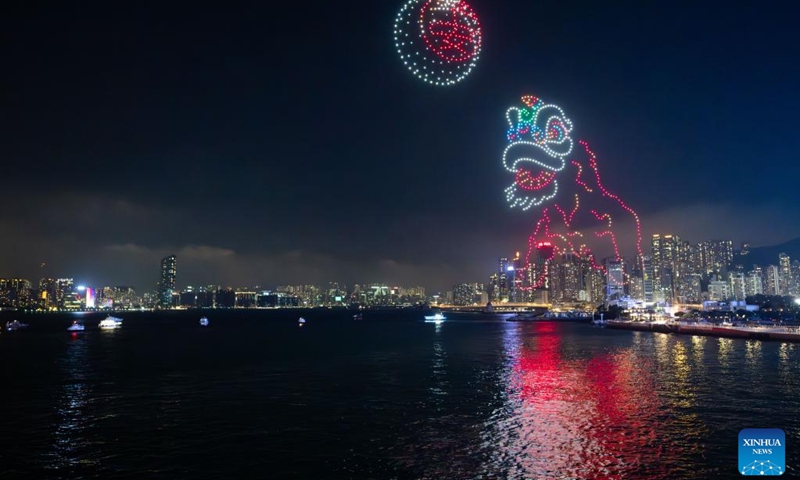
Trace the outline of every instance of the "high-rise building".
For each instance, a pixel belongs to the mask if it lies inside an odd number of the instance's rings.
[[[58,308],[59,297],[58,290],[58,285],[55,279],[49,278],[42,278],[39,283],[39,298],[41,307],[47,310],[53,310]]]
[[[173,304],[173,293],[175,293],[176,285],[176,278],[177,262],[175,254],[162,259],[161,264],[161,276],[159,284],[159,307],[166,309],[171,308]]]
[[[792,262],[791,271],[791,282],[790,295],[797,297],[800,296],[800,261],[796,260]]]
[[[644,302],[646,303],[650,303],[654,302],[654,282],[653,280],[654,274],[651,257],[647,256],[644,256],[641,261],[642,267],[642,279]]]
[[[509,301],[514,274],[514,269],[513,265],[508,258],[503,257],[498,260],[499,267],[498,270],[498,293],[500,301]]]
[[[514,302],[521,302],[525,301],[525,281],[524,266],[520,256],[520,252],[516,252],[515,256],[511,261],[507,269],[509,276],[509,301]]]
[[[752,271],[748,272],[745,281],[745,292],[746,296],[752,296],[759,295],[764,293],[763,276],[762,271],[760,267],[755,267]]]
[[[709,300],[714,301],[728,301],[731,297],[730,286],[727,282],[720,280],[712,280],[709,285]]]
[[[625,284],[624,277],[624,263],[621,261],[614,258],[608,258],[605,263],[606,277],[606,296],[605,300],[609,302],[617,301],[623,297],[625,293],[624,288]]]
[[[460,306],[465,306],[473,304],[474,300],[474,295],[475,289],[474,285],[468,284],[458,284],[453,287],[453,304]]]
[[[747,280],[743,272],[729,272],[728,274],[729,278],[731,295],[734,300],[743,300],[746,298],[747,284]]]
[[[789,256],[785,253],[779,253],[779,261],[780,291],[780,295],[791,295],[792,285],[792,280],[791,261]]]
[[[680,276],[681,249],[682,243],[679,236],[673,235],[659,235],[657,234],[652,237],[651,245],[652,249],[652,257],[654,296],[654,301],[662,301],[671,302],[676,298],[675,282],[675,278]]]
[[[778,266],[774,265],[768,265],[765,270],[765,289],[764,293],[767,295],[781,295],[781,291],[780,270]]]
[[[96,308],[96,303],[95,290],[90,287],[85,287],[85,297],[84,304],[86,309],[92,309]]]
[[[644,300],[644,282],[642,266],[642,261],[637,262],[635,261],[630,263],[633,265],[630,273],[627,278],[628,288],[628,293],[631,299],[640,302]]]
[[[702,275],[699,273],[690,273],[683,276],[682,280],[681,297],[681,302],[686,303],[701,303],[703,298],[702,293]]]
[[[57,285],[57,303],[59,308],[65,308],[65,305],[69,299],[70,295],[74,294],[74,280],[71,278],[61,278],[56,281]],[[68,303],[72,303],[71,301]]]
[[[17,278],[13,278],[7,281],[7,292],[11,306],[18,308],[28,308],[32,303],[36,303],[34,298],[33,300],[31,291],[32,287],[31,282],[25,279]]]
[[[700,258],[701,267],[706,276],[718,275],[719,276],[724,274],[727,268],[733,260],[733,242],[729,240],[714,240],[700,243],[698,247]]]

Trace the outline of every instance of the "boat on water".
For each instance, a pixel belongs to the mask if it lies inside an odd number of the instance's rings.
[[[605,327],[607,323],[605,319],[600,318],[598,319],[593,319],[591,323],[592,323],[592,325],[601,327]]]
[[[199,324],[204,327],[207,327],[209,324],[209,320],[205,317],[203,317],[199,320]]]
[[[106,319],[102,320],[99,324],[99,328],[104,329],[116,329],[122,327],[122,319],[115,317],[109,315]]]
[[[298,325],[301,327],[302,327],[306,324],[306,320],[302,317],[300,317],[298,321]]]
[[[14,321],[7,322],[6,325],[6,330],[10,332],[19,330],[27,328],[30,325],[22,323],[17,320],[12,320]]]
[[[70,326],[67,330],[73,332],[80,331],[84,331],[85,329],[85,325],[81,322],[79,320],[75,320]]]
[[[447,318],[441,313],[438,312],[433,315],[429,315],[424,317],[426,323],[436,323],[438,324],[444,322]]]
[[[356,320],[363,320],[363,315],[359,313],[360,314],[357,314],[353,315],[353,319]]]

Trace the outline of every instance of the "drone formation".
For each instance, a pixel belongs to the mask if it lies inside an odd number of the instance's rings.
[[[612,258],[618,261],[622,260],[618,237],[634,238],[636,252],[641,258],[641,226],[638,214],[618,196],[612,193],[603,185],[596,155],[584,140],[578,142],[581,147],[573,154],[572,123],[562,109],[533,96],[523,96],[523,107],[511,107],[506,114],[509,125],[506,135],[508,143],[503,155],[503,164],[506,170],[514,176],[514,181],[505,191],[509,206],[527,211],[533,207],[540,207],[540,216],[530,237],[525,269],[530,269],[536,258],[545,265],[537,270],[537,274],[529,288],[540,288],[544,283],[547,273],[547,263],[559,255],[570,254],[589,261],[594,268],[604,270],[604,265],[596,263],[593,251],[601,250],[613,252]]]
[[[608,191],[601,182],[596,156],[585,141],[578,142],[582,148],[574,149],[573,124],[561,108],[533,96],[522,96],[522,105],[510,108],[507,112],[506,146],[502,158],[504,168],[513,175],[513,181],[505,190],[506,199],[510,207],[528,211],[537,207],[540,215],[529,241],[527,267],[531,266],[531,253],[547,252],[547,261],[558,255],[569,253],[590,260],[595,267],[602,270],[605,266],[595,263],[591,245],[613,253],[613,259],[622,260],[618,237],[635,238],[636,252],[641,257],[641,227],[638,215],[616,195]],[[481,50],[482,33],[478,16],[465,0],[408,0],[398,13],[394,26],[395,42],[398,54],[406,67],[420,80],[438,86],[453,85],[465,79],[475,67]],[[538,281],[531,288],[539,288]]]
[[[440,86],[453,85],[464,79],[474,69],[480,53],[482,37],[480,25],[476,14],[467,2],[460,0],[409,0],[398,13],[394,28],[396,47],[401,59],[413,74],[423,81]]]

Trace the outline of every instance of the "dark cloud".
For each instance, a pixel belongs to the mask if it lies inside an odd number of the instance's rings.
[[[722,236],[770,245],[798,234],[791,206],[799,203],[793,114],[800,106],[796,90],[800,73],[793,63],[793,18],[752,3],[722,12],[712,4],[693,6],[689,15],[672,1],[617,5],[583,1],[534,5],[527,1],[489,2],[473,0],[486,34],[481,60],[467,81],[450,88],[435,88],[415,80],[396,57],[390,33],[396,2],[266,2],[219,6],[142,2],[123,6],[92,2],[45,5],[21,2],[8,10],[0,52],[6,60],[2,82],[0,209],[2,275],[83,277],[88,282],[131,283],[143,289],[156,283],[159,256],[176,252],[181,259],[180,284],[384,281],[447,288],[455,282],[485,280],[500,257],[524,249],[537,215],[508,210],[502,190],[509,184],[500,159],[505,143],[505,110],[529,93],[562,106],[575,125],[576,138],[588,139],[601,160],[604,183],[640,213],[645,236],[671,230],[694,242]],[[747,116],[768,108],[769,117]],[[303,18],[302,28],[284,19]]]

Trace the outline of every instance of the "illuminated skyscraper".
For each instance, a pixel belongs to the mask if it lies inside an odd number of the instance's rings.
[[[55,279],[49,278],[42,278],[39,283],[39,298],[41,307],[48,310],[55,309],[58,307],[58,285]]]
[[[172,297],[176,287],[176,275],[177,263],[175,254],[162,259],[161,264],[161,278],[159,284],[159,308],[171,308],[173,301]]]
[[[74,292],[74,280],[71,278],[61,278],[56,281],[57,283],[57,291],[58,301],[57,301],[59,308],[65,308],[65,304],[69,298]]]
[[[752,271],[748,272],[746,279],[745,288],[745,292],[746,296],[750,296],[759,295],[764,293],[763,278],[763,273],[760,267],[756,266]]]
[[[499,259],[498,278],[498,293],[500,301],[509,301],[509,293],[511,289],[510,280],[509,278],[513,272],[513,265],[510,263],[508,258],[503,257]]]
[[[708,276],[717,275],[722,275],[733,260],[733,242],[729,240],[716,240],[703,242],[698,245],[701,266],[704,274]]]
[[[644,301],[651,304],[654,300],[654,283],[653,279],[654,275],[651,258],[652,257],[646,256],[641,259],[642,269],[642,280]]]
[[[653,282],[655,301],[661,301],[672,302],[676,295],[675,288],[675,277],[680,274],[680,261],[681,257],[680,250],[681,241],[678,236],[668,235],[662,236],[657,234],[652,237],[652,254]]]
[[[786,253],[782,253],[779,255],[780,295],[791,295],[792,285],[791,259]]]
[[[475,289],[474,285],[468,284],[458,284],[453,287],[453,304],[455,305],[464,306],[473,304],[475,295]]]
[[[94,289],[90,287],[85,287],[85,309],[92,309],[96,307],[96,302],[95,293]]]
[[[624,263],[614,258],[608,258],[605,263],[606,277],[606,302],[612,302],[620,300],[625,295],[624,286]]]
[[[779,267],[775,265],[768,265],[765,270],[765,295],[780,295],[781,290],[780,271]]]

